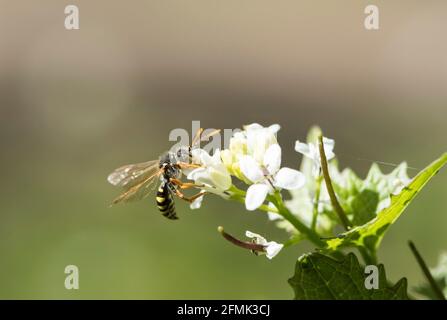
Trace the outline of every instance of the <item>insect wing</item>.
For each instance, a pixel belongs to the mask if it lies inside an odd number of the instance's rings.
[[[122,194],[113,200],[113,204],[124,202],[136,201],[145,198],[152,191],[156,181],[162,172],[158,165],[158,160],[124,166],[117,169],[108,176],[108,181],[114,185],[123,187],[124,191]]]
[[[146,197],[151,194],[155,185],[158,180],[159,174],[157,173],[152,176],[148,177],[147,179],[123,192],[123,193],[113,200],[112,204],[115,204],[123,202],[128,202],[140,200]]]
[[[107,178],[108,182],[115,186],[125,187],[129,187],[137,184],[149,176],[158,171],[158,160],[153,160],[146,162],[126,165],[118,168],[113,171]]]

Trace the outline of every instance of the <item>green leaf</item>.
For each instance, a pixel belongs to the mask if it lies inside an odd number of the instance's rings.
[[[387,174],[382,173],[378,165],[374,163],[371,167],[365,179],[359,178],[354,171],[348,168],[340,171],[338,167],[338,162],[336,157],[329,162],[329,173],[339,202],[351,223],[355,226],[360,226],[376,217],[377,213],[390,204],[390,195],[399,191],[410,181],[407,175],[407,165],[404,161],[391,172]],[[317,180],[313,174],[313,160],[304,156],[299,170],[306,176],[306,187],[290,191],[291,199],[285,202],[290,211],[310,227],[315,209],[315,197],[317,186]],[[324,182],[323,180],[319,200],[316,230],[321,236],[328,237],[332,235],[336,226],[340,223],[338,215],[333,208]],[[318,137],[323,133],[319,127],[314,126],[310,130],[307,137],[307,143],[317,143]],[[276,225],[293,233],[294,229],[286,222],[281,221]]]
[[[354,214],[352,220],[353,225],[361,225],[373,219],[377,215],[375,214],[379,201],[379,193],[369,189],[365,189],[360,192],[351,200],[350,204],[350,208]]]
[[[403,162],[388,174],[382,173],[378,165],[375,162],[371,167],[366,177],[363,181],[349,168],[340,172],[336,164],[330,165],[330,173],[335,191],[342,207],[354,226],[362,225],[376,217],[376,214],[389,205],[390,195],[402,189],[410,180],[407,175],[407,164]],[[333,209],[330,206],[329,211]]]
[[[395,300],[404,300],[408,299],[407,292],[407,282],[406,278],[402,278],[393,286],[389,286],[387,281],[384,267],[382,264],[378,265],[379,275],[379,285],[378,289],[367,289],[365,286],[365,280],[368,275],[364,271],[357,258],[353,253],[349,253],[341,262],[319,253],[313,253],[301,256],[297,262],[294,276],[288,281],[295,293],[295,299],[306,300]]]
[[[447,162],[447,152],[440,157],[423,170],[397,195],[391,197],[391,205],[379,212],[375,218],[361,226],[356,227],[342,234],[336,238],[332,239],[326,241],[328,250],[335,250],[341,247],[355,246],[358,247],[365,247],[371,255],[374,255],[383,237],[385,232],[399,217],[409,204],[426,184]]]

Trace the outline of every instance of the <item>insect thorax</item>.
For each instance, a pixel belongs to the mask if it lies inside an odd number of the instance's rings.
[[[171,163],[172,158],[170,154],[170,152],[164,152],[160,157],[159,164],[159,168],[161,168],[167,165],[170,165]]]
[[[189,163],[192,157],[191,151],[191,147],[189,146],[180,146],[174,153],[174,157],[176,162],[178,162]]]
[[[181,175],[181,171],[177,164],[177,161],[174,154],[171,152],[166,152],[160,157],[159,166],[159,167],[164,169],[162,177],[165,182],[170,182],[168,181],[172,178],[179,178]]]

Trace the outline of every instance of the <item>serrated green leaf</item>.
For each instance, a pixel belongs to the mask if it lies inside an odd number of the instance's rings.
[[[407,175],[407,165],[404,161],[388,174],[384,174],[376,163],[373,163],[365,179],[360,179],[351,169],[347,168],[340,172],[335,164],[331,164],[329,168],[334,188],[341,206],[354,226],[359,226],[373,219],[381,210],[389,205],[390,195],[402,189],[410,180]],[[326,210],[333,211],[331,206],[328,206]],[[323,198],[327,197],[323,190]]]
[[[369,189],[365,189],[360,192],[354,197],[350,203],[350,208],[354,214],[352,214],[352,219],[351,221],[353,225],[361,225],[373,219],[376,215],[376,211],[379,201],[379,194],[374,191]]]
[[[365,179],[361,179],[351,169],[347,168],[342,171],[338,170],[338,162],[336,157],[329,162],[329,170],[333,186],[337,195],[338,200],[348,218],[354,226],[360,226],[376,217],[377,213],[390,204],[390,195],[397,192],[410,181],[407,175],[407,166],[404,161],[388,174],[382,173],[378,165],[374,163],[371,167]],[[291,199],[285,202],[290,211],[310,226],[315,210],[318,210],[316,230],[323,236],[332,236],[335,227],[340,223],[338,215],[333,209],[324,180],[321,186],[321,192],[318,201],[318,209],[314,208],[317,181],[313,172],[313,160],[307,157],[303,157],[300,169],[306,178],[305,188],[291,190]],[[307,137],[307,143],[317,143],[318,136],[322,134],[320,127],[311,127]],[[280,221],[277,226],[293,233],[293,228],[286,222]]]
[[[419,192],[426,184],[447,162],[447,152],[440,157],[423,170],[397,195],[391,197],[391,205],[379,212],[375,218],[361,226],[356,227],[334,239],[327,240],[327,248],[331,250],[335,250],[341,247],[351,246],[364,247],[371,253],[374,254],[380,244],[385,232],[398,218]]]
[[[390,300],[395,299],[404,300],[408,299],[407,292],[407,279],[403,278],[397,282],[394,286],[390,287],[387,281],[384,267],[382,264],[378,265],[379,275],[379,285],[378,289],[367,289],[365,285],[365,280],[367,275],[354,254],[350,252],[341,262],[319,253],[312,253],[300,257],[296,265],[295,274],[289,281],[295,293],[295,299],[304,300]]]

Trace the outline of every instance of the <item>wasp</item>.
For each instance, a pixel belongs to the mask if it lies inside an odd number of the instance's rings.
[[[143,199],[152,193],[157,180],[161,181],[156,194],[156,203],[158,208],[162,215],[169,219],[174,220],[178,219],[175,208],[174,196],[191,203],[198,198],[204,195],[206,191],[201,191],[189,198],[180,190],[192,188],[201,188],[201,186],[194,183],[181,182],[181,178],[185,169],[193,169],[201,166],[192,162],[192,150],[198,142],[204,139],[208,139],[221,130],[215,130],[205,137],[201,137],[204,128],[200,128],[194,137],[191,146],[182,146],[174,150],[163,153],[158,159],[140,163],[125,165],[114,170],[107,178],[108,182],[115,186],[122,187],[123,191],[120,195],[113,200],[112,204],[129,202]]]

